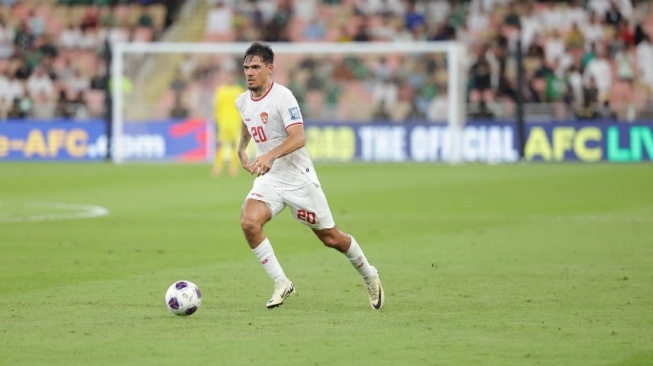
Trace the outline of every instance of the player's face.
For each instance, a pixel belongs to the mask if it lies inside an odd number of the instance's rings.
[[[244,61],[243,67],[248,89],[254,91],[259,91],[268,86],[272,67],[271,63],[268,65],[262,61],[258,56],[254,56]]]

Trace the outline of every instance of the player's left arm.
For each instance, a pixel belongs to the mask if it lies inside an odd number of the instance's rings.
[[[286,128],[288,134],[287,138],[279,145],[270,151],[257,157],[252,165],[252,170],[250,171],[252,174],[263,175],[270,171],[273,163],[276,159],[291,153],[305,146],[305,135],[304,128],[302,123],[296,123]]]

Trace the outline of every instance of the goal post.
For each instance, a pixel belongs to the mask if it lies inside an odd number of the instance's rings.
[[[145,121],[163,120],[160,115],[156,116],[156,103],[146,98],[161,98],[168,85],[166,77],[174,73],[184,59],[202,55],[208,57],[217,56],[232,60],[240,58],[252,43],[178,43],[164,42],[142,43],[121,43],[111,45],[112,59],[110,72],[113,85],[110,89],[112,101],[111,117],[112,133],[110,145],[112,161],[118,164],[136,160],[129,152],[140,148],[133,145],[139,143],[130,137],[130,130],[138,129],[139,124]],[[446,117],[442,116],[448,127],[442,143],[447,162],[458,163],[462,161],[460,134],[466,122],[467,49],[463,43],[454,41],[439,42],[413,42],[391,43],[382,42],[362,43],[270,43],[275,55],[275,70],[284,63],[284,57],[298,58],[311,57],[330,59],[341,59],[345,57],[366,58],[397,56],[400,64],[403,58],[433,55],[444,55],[446,67],[441,65],[441,73],[446,74],[446,90],[447,94]],[[197,114],[206,121],[207,128],[211,127],[210,99],[205,99],[199,103],[205,112]],[[305,113],[306,123],[311,123],[310,113]],[[124,86],[125,82],[133,83],[133,90]],[[374,117],[355,122],[374,122]],[[137,156],[138,160],[149,160],[146,155]],[[352,105],[354,112],[363,105]],[[273,71],[272,80],[277,80],[276,71]],[[431,83],[431,79],[418,82]],[[392,121],[394,126],[402,121]],[[141,107],[149,103],[151,107]],[[242,65],[233,65],[237,68]]]

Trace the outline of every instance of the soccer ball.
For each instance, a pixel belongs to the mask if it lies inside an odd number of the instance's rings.
[[[199,287],[190,281],[181,280],[172,284],[168,289],[165,296],[166,305],[173,314],[180,316],[186,316],[191,315],[196,312],[200,305],[202,296]]]

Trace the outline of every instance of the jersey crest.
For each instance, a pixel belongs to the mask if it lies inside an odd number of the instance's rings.
[[[262,121],[264,125],[265,124],[268,122],[268,113],[266,112],[262,112],[260,115],[261,121]]]

